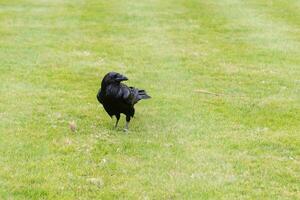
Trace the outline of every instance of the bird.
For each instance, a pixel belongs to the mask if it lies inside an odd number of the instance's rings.
[[[135,112],[134,105],[139,101],[143,99],[147,99],[151,98],[146,92],[145,90],[140,89],[132,87],[129,87],[121,82],[129,80],[126,76],[116,72],[108,72],[103,78],[101,82],[101,86],[97,94],[97,98],[100,104],[102,104],[107,114],[112,118],[114,115],[116,118],[115,128],[117,128],[120,117],[120,114],[124,114],[126,117],[126,123],[124,131],[128,131],[128,126],[130,121],[132,117],[134,117]]]

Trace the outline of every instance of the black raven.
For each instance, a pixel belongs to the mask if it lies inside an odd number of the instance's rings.
[[[128,129],[128,125],[130,121],[131,117],[133,117],[135,112],[134,106],[139,100],[151,98],[146,92],[145,90],[141,90],[133,87],[129,87],[121,82],[129,79],[123,75],[116,72],[108,72],[104,77],[101,83],[101,87],[98,92],[97,97],[98,101],[102,104],[105,110],[111,117],[115,115],[117,120],[115,126],[117,127],[121,112],[126,115],[126,125],[124,130],[127,131]]]

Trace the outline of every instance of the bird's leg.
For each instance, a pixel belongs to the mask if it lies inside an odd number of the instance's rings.
[[[116,129],[120,118],[120,114],[116,114],[116,118],[117,118],[115,125],[115,127]]]
[[[126,125],[125,126],[124,131],[128,131],[128,128],[129,122],[126,121]]]
[[[117,128],[119,120],[120,119],[117,119],[114,127]]]
[[[126,133],[128,131],[128,127],[130,120],[130,116],[126,116],[126,124],[124,130]]]

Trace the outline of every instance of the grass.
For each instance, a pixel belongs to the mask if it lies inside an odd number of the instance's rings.
[[[300,3],[296,0],[251,0],[247,1],[229,0],[208,1],[200,0],[102,1],[88,0],[1,0],[0,8],[0,199],[300,199],[300,140],[299,136],[300,122]],[[131,121],[129,134],[124,134],[121,129],[113,130],[114,120],[110,119],[96,100],[96,95],[102,76],[109,71],[117,71],[129,77],[128,84],[146,89],[153,99],[139,103],[136,107],[136,117]],[[77,132],[71,132],[67,124],[74,120],[77,125]],[[222,94],[218,96],[199,92],[199,90]],[[123,117],[119,125],[123,126],[125,122]]]

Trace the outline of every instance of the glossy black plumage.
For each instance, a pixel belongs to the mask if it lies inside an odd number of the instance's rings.
[[[103,79],[101,83],[101,87],[98,92],[97,97],[98,101],[102,104],[105,110],[111,117],[115,115],[117,119],[115,127],[117,126],[121,113],[126,114],[126,125],[125,130],[129,129],[128,128],[128,124],[130,120],[134,115],[135,111],[134,106],[139,100],[151,98],[152,97],[148,96],[145,90],[141,90],[133,87],[130,87],[120,82],[128,80],[127,77],[115,72],[111,72],[106,74]]]

